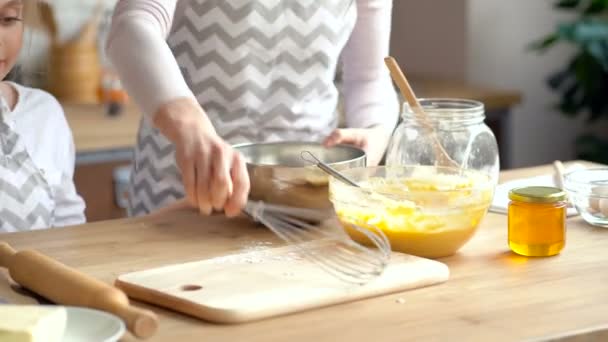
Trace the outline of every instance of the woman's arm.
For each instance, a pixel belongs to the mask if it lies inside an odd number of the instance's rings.
[[[384,63],[384,59],[389,53],[389,47],[391,24],[392,0],[356,0],[358,16],[354,29],[342,55],[343,63],[343,86],[346,126],[352,128],[367,128],[379,125],[390,133],[394,129],[398,116],[398,107],[396,95],[387,69]]]
[[[119,74],[126,90],[147,116],[151,117],[157,113],[160,107],[176,99],[194,97],[187,85],[182,75],[175,58],[166,42],[166,38],[170,31],[177,0],[119,0],[116,6],[107,43],[106,51],[113,65]]]
[[[356,0],[358,15],[353,32],[342,53],[343,71],[343,88],[346,129],[338,129],[325,139],[324,144],[330,146],[341,143],[354,145],[366,151],[368,165],[376,165],[381,161],[398,118],[398,106],[394,89],[387,69],[384,63],[384,59],[389,53],[389,46],[392,4],[392,0]]]
[[[223,210],[230,216],[237,215],[245,204],[249,190],[249,182],[245,162],[242,156],[217,135],[213,126],[185,82],[175,58],[165,40],[170,30],[173,17],[178,0],[120,0],[116,7],[111,30],[108,38],[107,47],[108,54],[129,94],[151,119],[154,124],[175,146],[175,157],[180,170],[187,197],[191,205],[198,208],[204,214],[210,214],[212,209]]]

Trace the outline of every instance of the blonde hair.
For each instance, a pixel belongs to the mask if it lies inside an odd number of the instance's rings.
[[[31,34],[30,30],[44,30],[40,16],[40,11],[39,7],[41,2],[38,0],[22,0],[23,7],[22,14],[23,25],[26,32],[24,32],[22,49],[30,50],[31,46]],[[5,80],[10,80],[19,83],[24,83],[23,80],[25,74],[23,66],[18,62],[9,72],[5,78]],[[28,71],[27,74],[37,74],[37,72]]]

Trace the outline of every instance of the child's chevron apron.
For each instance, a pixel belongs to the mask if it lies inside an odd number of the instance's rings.
[[[179,2],[168,42],[189,86],[209,116],[218,134],[232,144],[247,142],[264,142],[284,140],[320,141],[337,126],[336,107],[338,92],[334,84],[335,71],[339,56],[352,31],[356,15],[356,7],[351,0],[194,0]],[[183,196],[184,192],[179,172],[175,162],[173,146],[150,123],[146,118],[141,124],[135,151],[135,159],[130,188],[130,215],[144,214]]]
[[[19,134],[14,131],[9,121],[10,111],[3,97],[0,96],[0,233],[34,229],[47,228],[53,225],[52,218],[53,218],[54,202],[51,189],[46,180],[31,158]]]

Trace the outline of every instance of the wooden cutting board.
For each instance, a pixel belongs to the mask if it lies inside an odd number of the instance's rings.
[[[369,297],[441,283],[449,279],[449,269],[445,264],[432,260],[394,252],[390,263],[381,276],[363,286],[344,283],[329,275],[314,264],[302,258],[294,246],[267,249],[145,270],[121,275],[115,280],[115,285],[125,291],[129,297],[217,323],[241,323]]]

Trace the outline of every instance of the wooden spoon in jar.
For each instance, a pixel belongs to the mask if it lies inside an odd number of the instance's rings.
[[[401,93],[408,103],[416,115],[417,118],[420,119],[423,126],[430,134],[433,141],[433,146],[437,160],[441,166],[448,166],[460,168],[460,165],[450,157],[441,144],[429,119],[419,102],[401,69],[396,61],[393,57],[389,56],[384,59],[385,63],[389,70],[392,78],[399,88]]]

